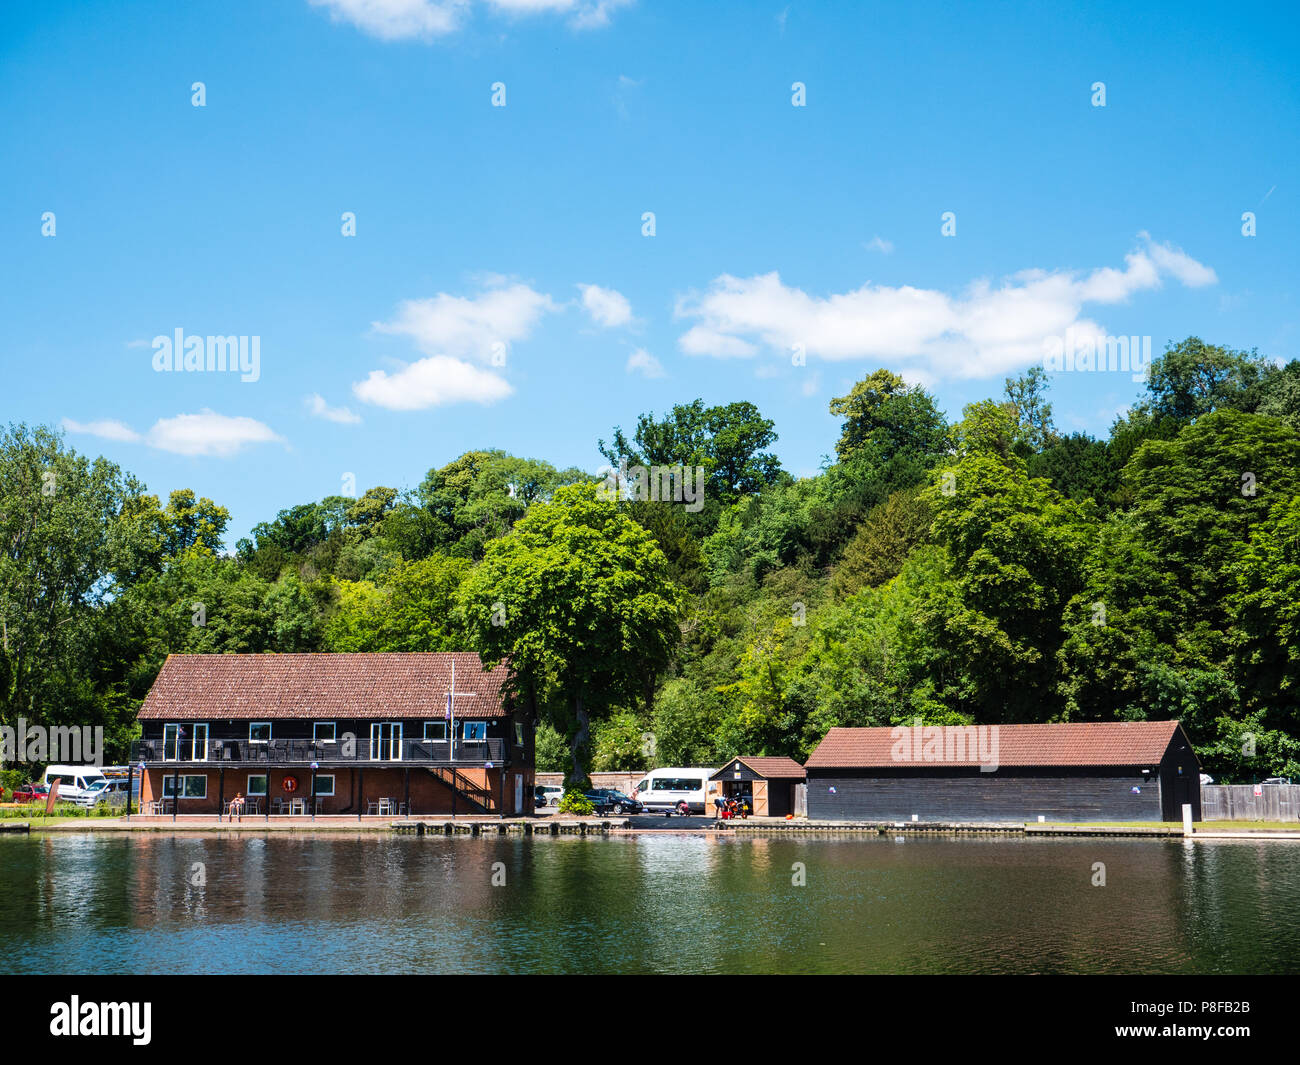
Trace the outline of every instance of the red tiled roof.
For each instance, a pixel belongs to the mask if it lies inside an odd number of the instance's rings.
[[[1129,766],[1159,763],[1179,728],[1178,721],[1132,722],[1022,724],[978,727],[996,730],[996,761],[1001,766]],[[924,740],[934,733],[922,733],[922,752],[901,758],[895,746],[914,737],[904,737],[902,728],[832,728],[807,761],[806,768],[876,768],[909,766],[980,766],[980,747],[967,741],[967,757],[928,760],[923,756]],[[944,728],[945,742],[953,741],[949,751],[957,752],[956,727]],[[992,735],[985,740],[985,751],[991,751]]]
[[[476,653],[448,653],[207,654],[174,654],[168,656],[139,712],[139,719],[197,720],[214,719],[341,718],[377,719],[432,718],[444,716],[454,660],[456,691],[473,693],[454,700],[457,717],[493,718],[507,715],[502,689],[507,672],[503,666],[487,672]]]
[[[765,779],[795,779],[802,780],[806,777],[805,769],[791,758],[780,756],[741,756],[732,760],[741,762],[749,768],[758,776]]]

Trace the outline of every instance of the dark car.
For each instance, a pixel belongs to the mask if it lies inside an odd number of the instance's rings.
[[[614,789],[594,789],[584,794],[595,807],[597,813],[612,813],[619,815],[626,813],[641,813],[644,809],[644,805],[638,801]]]

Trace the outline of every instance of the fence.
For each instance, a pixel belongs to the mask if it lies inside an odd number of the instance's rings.
[[[1248,785],[1205,785],[1201,787],[1202,820],[1275,821],[1279,822],[1300,821],[1300,785]],[[1261,794],[1254,794],[1257,786]]]

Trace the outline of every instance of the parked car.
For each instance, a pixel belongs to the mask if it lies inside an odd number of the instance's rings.
[[[563,787],[556,785],[536,785],[534,789],[536,807],[553,806],[558,806],[563,796]]]
[[[1200,784],[1204,786],[1207,785],[1214,785],[1214,778],[1208,773],[1200,773]]]
[[[1280,777],[1271,777],[1265,779],[1261,784],[1270,785],[1289,785],[1291,782],[1290,778]]]
[[[60,783],[58,796],[60,800],[77,801],[90,793],[93,789],[101,787],[108,777],[98,768],[93,766],[51,765],[46,768],[42,783],[49,787],[57,779]]]
[[[606,813],[611,812],[617,815],[628,813],[640,813],[644,811],[644,804],[614,789],[594,789],[586,793],[586,797],[596,808],[596,813]]]
[[[30,802],[43,801],[47,797],[49,789],[44,783],[29,783],[23,787],[14,789],[11,797],[13,802]]]
[[[92,784],[88,793],[75,800],[80,806],[91,808],[99,805],[120,806],[125,806],[128,788],[128,782],[124,780],[106,780],[101,783]]]

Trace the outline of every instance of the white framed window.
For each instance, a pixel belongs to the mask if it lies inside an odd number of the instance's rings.
[[[181,775],[177,777],[169,774],[164,776],[164,782],[163,795],[168,798],[176,796],[176,789],[175,785],[179,784],[181,799],[207,799],[207,774]]]
[[[462,735],[464,740],[481,740],[486,739],[486,722],[478,721],[479,722],[467,721],[463,723],[463,731]]]
[[[316,797],[332,797],[335,793],[335,774],[318,774],[315,779],[315,793]]]
[[[426,741],[442,741],[447,739],[447,724],[445,720],[438,721],[425,721],[423,727],[423,739]]]
[[[265,743],[269,742],[272,736],[272,724],[269,722],[250,722],[249,729],[249,741],[252,743]]]
[[[249,774],[247,778],[247,784],[246,795],[250,797],[264,797],[267,793],[267,774]]]
[[[514,732],[516,745],[522,747],[524,744],[524,728],[523,723],[519,721],[514,721]]]
[[[393,761],[402,760],[402,739],[403,727],[401,722],[372,722],[371,727],[371,760]]]
[[[336,740],[336,723],[332,721],[325,722],[315,722],[313,728],[313,738],[316,743],[334,743]]]
[[[178,761],[180,728],[179,724],[165,724],[163,732],[163,761]]]
[[[209,727],[207,723],[195,723],[192,727],[192,761],[207,761]]]

